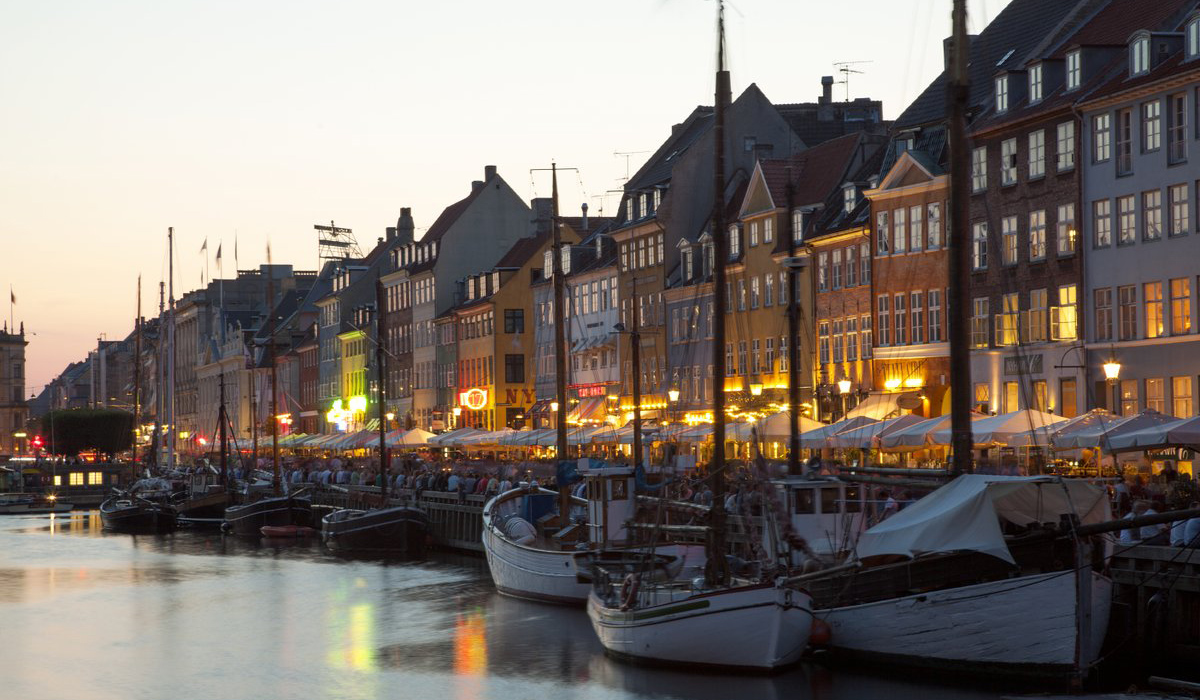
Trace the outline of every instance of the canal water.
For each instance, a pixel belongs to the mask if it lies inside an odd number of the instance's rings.
[[[583,611],[513,600],[495,593],[482,558],[439,554],[421,563],[385,563],[340,560],[315,543],[224,538],[219,533],[183,531],[167,536],[134,536],[105,533],[95,511],[56,516],[6,516],[0,520],[0,698],[27,700],[207,700],[453,698],[588,700],[593,699],[717,700],[745,698],[823,700],[1000,698],[1001,692],[940,685],[806,665],[768,678],[700,674],[630,666],[605,657]]]

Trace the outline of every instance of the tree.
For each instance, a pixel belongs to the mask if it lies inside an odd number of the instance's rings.
[[[134,415],[127,411],[112,409],[75,409],[52,411],[42,417],[41,422],[42,432],[46,440],[46,451],[52,454],[74,455],[84,451],[91,450],[110,455],[129,449],[133,442]]]

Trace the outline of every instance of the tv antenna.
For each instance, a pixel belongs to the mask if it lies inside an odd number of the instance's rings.
[[[624,182],[627,182],[630,178],[629,166],[630,164],[630,156],[635,155],[649,153],[649,151],[646,151],[636,151],[626,152],[614,151],[614,157],[624,157],[625,161],[625,175]]]
[[[839,73],[843,74],[843,79],[837,82],[845,86],[846,102],[850,102],[850,74],[863,74],[865,71],[852,68],[851,66],[872,63],[874,62],[870,60],[864,60],[862,61],[850,61],[836,62],[833,64]]]
[[[336,227],[332,219],[329,225],[314,225],[314,229],[318,231],[319,247],[319,263],[328,260],[342,260],[350,258],[361,258],[362,254],[350,228]]]

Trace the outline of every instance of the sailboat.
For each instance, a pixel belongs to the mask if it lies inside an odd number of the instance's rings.
[[[808,594],[800,588],[783,586],[786,578],[768,570],[756,575],[732,576],[725,548],[725,416],[723,391],[717,390],[713,396],[714,438],[715,448],[710,473],[713,502],[709,515],[705,577],[690,581],[655,581],[651,574],[625,566],[609,571],[602,563],[596,565],[595,584],[588,600],[588,615],[605,651],[620,658],[670,664],[766,671],[796,663],[807,648],[813,619]],[[724,221],[725,157],[724,116],[730,97],[729,74],[725,67],[723,2],[718,2],[718,34],[714,134],[714,199],[711,231],[715,243],[714,290],[723,290],[728,247]],[[713,377],[725,377],[725,323],[717,323],[713,329]],[[714,293],[715,318],[725,319],[725,295]]]
[[[386,364],[387,352],[384,347],[386,312],[385,304],[386,296],[382,280],[376,279],[376,363],[378,375],[379,398],[377,402],[379,431],[380,465],[383,474],[380,501],[383,507],[366,510],[356,509],[338,509],[322,519],[322,539],[330,549],[353,554],[378,555],[393,555],[416,558],[424,556],[429,539],[429,520],[423,510],[411,505],[389,506],[389,461],[386,437],[387,428],[386,411]]]
[[[283,493],[281,487],[278,435],[278,422],[272,418],[278,414],[277,368],[275,360],[276,326],[273,287],[274,269],[270,261],[270,246],[267,250],[266,310],[268,317],[268,328],[267,347],[270,366],[270,381],[271,395],[270,404],[272,448],[272,489],[273,495],[259,500],[226,508],[222,528],[226,533],[242,536],[261,536],[263,527],[309,526],[312,518],[311,500],[295,493]]]

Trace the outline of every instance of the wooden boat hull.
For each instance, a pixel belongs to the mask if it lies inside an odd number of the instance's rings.
[[[429,523],[425,514],[417,508],[406,506],[399,506],[368,511],[356,510],[340,510],[325,516],[322,521],[322,537],[326,545],[336,551],[361,554],[390,554],[413,557],[424,556],[429,538]]]
[[[40,514],[69,512],[74,508],[73,504],[43,499],[36,499],[29,501],[23,501],[0,503],[0,515]]]
[[[503,594],[522,599],[570,605],[582,605],[586,602],[591,586],[577,580],[573,563],[574,551],[558,551],[531,547],[515,543],[490,529],[485,522],[482,540],[491,575],[497,590]]]
[[[103,529],[120,532],[170,532],[177,528],[177,516],[173,508],[164,504],[142,501],[132,501],[124,499],[109,499],[101,504],[100,511]]]
[[[791,665],[800,659],[808,644],[813,618],[808,595],[802,591],[766,584],[761,584],[678,597],[655,604],[639,605],[626,610],[610,605],[594,592],[588,598],[588,613],[594,629],[607,652],[619,658],[649,663],[735,669],[764,672]]]
[[[230,495],[226,492],[218,492],[201,495],[178,504],[176,508],[181,518],[198,522],[208,522],[223,519],[224,513],[230,502]]]
[[[225,519],[222,527],[227,533],[238,536],[260,537],[262,526],[311,525],[311,504],[308,500],[286,497],[272,497],[242,505],[228,507],[225,511]]]
[[[1077,576],[1071,571],[1026,576],[942,590],[850,606],[816,611],[816,616],[830,624],[832,637],[829,649],[838,655],[919,668],[956,669],[1000,675],[1031,677],[1064,677],[1077,674],[1098,659],[1108,621],[1113,586],[1108,578],[1090,571],[1090,605],[1084,610],[1086,634],[1080,635]],[[1086,639],[1077,664],[1077,641]]]

